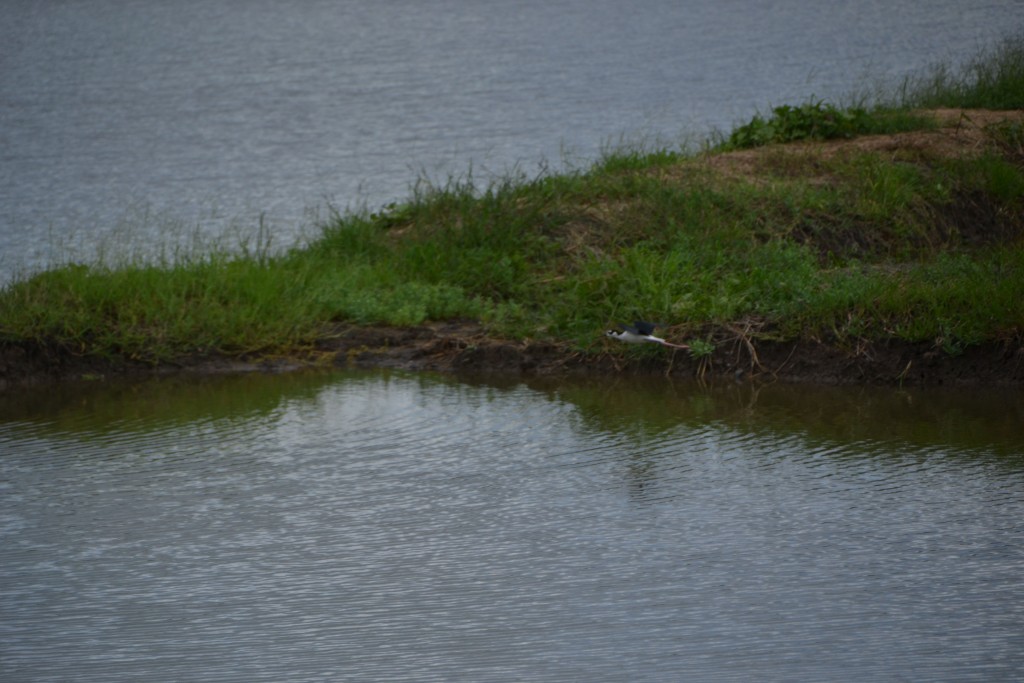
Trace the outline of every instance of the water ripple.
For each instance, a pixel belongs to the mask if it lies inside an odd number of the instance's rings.
[[[648,418],[635,412],[604,420],[595,397],[574,402],[519,385],[503,389],[378,375],[358,375],[270,401],[262,410],[173,420],[92,420],[79,416],[0,424],[0,598],[4,680],[62,680],[74,675],[112,681],[165,679],[270,680],[675,680],[681,670],[698,679],[777,680],[912,677],[970,679],[1010,678],[1024,666],[1018,642],[1024,615],[1019,568],[1023,564],[1024,470],[1002,452],[878,440],[821,438],[812,428],[766,428],[724,419]]]

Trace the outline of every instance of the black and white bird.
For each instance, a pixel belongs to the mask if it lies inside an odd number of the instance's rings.
[[[638,344],[645,343],[654,343],[673,348],[686,349],[690,346],[674,344],[653,335],[654,330],[657,324],[643,321],[636,321],[631,325],[620,324],[621,332],[610,330],[606,331],[605,335],[609,337],[614,338],[626,343]]]

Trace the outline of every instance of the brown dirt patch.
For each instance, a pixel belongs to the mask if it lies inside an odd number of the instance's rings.
[[[1011,163],[1024,165],[1024,154],[1019,131],[1007,135],[1005,127],[1024,124],[1024,111],[1003,111],[944,109],[929,111],[938,124],[936,129],[884,135],[862,136],[847,140],[813,141],[768,146],[703,157],[705,168],[717,178],[764,187],[796,180],[814,187],[842,186],[843,181],[835,176],[832,159],[850,159],[865,153],[878,154],[906,165],[928,168],[945,160],[978,158],[985,153],[995,153]],[[922,202],[904,208],[922,228],[917,235],[894,237],[899,221],[887,227],[874,220],[859,221],[849,217],[842,220],[826,211],[807,210],[791,218],[788,237],[816,249],[823,264],[850,258],[873,258],[891,256],[892,243],[916,249],[975,247],[1011,243],[1024,237],[1024,218],[980,191],[957,189],[941,207]],[[666,181],[671,182],[672,169],[667,169]]]
[[[924,158],[968,158],[980,156],[992,144],[990,128],[1002,124],[1024,122],[1024,111],[1018,110],[1007,111],[939,109],[930,111],[938,123],[937,129],[884,135],[871,135],[842,140],[797,142],[705,156],[707,167],[727,177],[740,178],[755,182],[759,181],[767,163],[777,167],[779,163],[771,163],[773,157],[806,158],[810,164],[815,160],[827,159],[846,154],[865,152],[886,152],[907,157],[920,156]],[[819,182],[827,182],[828,178],[822,177]]]

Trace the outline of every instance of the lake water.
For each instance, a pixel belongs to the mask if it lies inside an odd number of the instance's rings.
[[[131,0],[5,0],[0,25],[0,278],[59,261],[95,257],[95,253],[190,243],[193,233],[234,243],[264,222],[278,245],[291,245],[328,213],[327,207],[377,206],[406,198],[417,177],[441,183],[470,171],[481,182],[517,169],[528,175],[569,165],[583,166],[619,140],[674,146],[732,126],[773,105],[844,96],[883,79],[897,79],[937,60],[960,61],[1024,25],[1024,4],[1018,0],[781,0],[770,2],[731,0],[518,0],[510,3],[473,0],[183,0],[169,4]]]
[[[377,371],[72,385],[0,399],[0,680],[19,681],[743,681],[1010,681],[1024,678],[1024,398],[1019,392],[960,392],[741,385],[707,388],[655,378],[581,381],[485,381]]]

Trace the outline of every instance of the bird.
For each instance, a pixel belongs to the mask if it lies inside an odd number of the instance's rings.
[[[653,335],[654,329],[658,326],[654,323],[641,321],[636,321],[631,325],[620,324],[619,326],[624,331],[620,332],[613,330],[606,331],[605,336],[617,339],[626,343],[638,344],[647,342],[654,343],[673,348],[688,349],[689,345],[682,345],[674,344]]]

